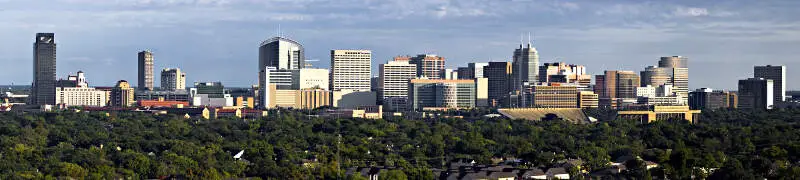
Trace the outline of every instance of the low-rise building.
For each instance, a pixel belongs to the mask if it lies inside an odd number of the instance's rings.
[[[141,100],[137,101],[139,107],[148,107],[152,108],[157,107],[173,107],[180,108],[187,107],[189,106],[189,102],[185,101],[171,101],[160,98],[162,99],[154,100]]]
[[[579,107],[582,108],[598,108],[599,106],[599,96],[593,92],[591,91],[580,91],[578,96],[579,100]]]
[[[722,91],[714,91],[709,88],[701,88],[689,93],[689,105],[691,109],[711,109],[732,108],[736,108],[737,102],[736,93],[732,92]]]
[[[690,110],[689,106],[654,106],[647,110],[630,110],[618,111],[618,118],[625,119],[639,120],[644,123],[649,123],[655,121],[675,119],[681,119],[689,121],[691,123],[695,123],[698,119],[701,112],[700,110]]]
[[[354,109],[329,109],[321,113],[320,116],[331,118],[352,118],[375,119],[382,119],[383,113],[383,107],[379,105],[380,106],[371,106],[361,107]]]

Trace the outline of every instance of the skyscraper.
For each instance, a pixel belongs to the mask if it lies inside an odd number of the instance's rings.
[[[618,99],[622,98],[627,99],[636,99],[636,90],[640,83],[640,78],[635,72],[631,71],[605,71],[603,75],[596,75],[596,83],[594,90],[600,99],[600,106],[609,106],[613,107],[614,102]]]
[[[759,110],[772,109],[773,107],[775,98],[773,94],[774,92],[774,81],[770,79],[758,78],[751,78],[743,80],[739,80],[738,85],[738,98],[739,108],[746,109],[761,109]]]
[[[402,58],[394,58],[396,59],[385,64],[380,64],[379,69],[378,97],[388,111],[404,111],[408,110],[408,101],[409,81],[417,76],[416,72],[417,66],[414,64],[410,64],[409,61]]]
[[[635,72],[631,71],[617,71],[616,89],[617,93],[616,98],[637,98],[636,93],[636,88],[640,86],[640,78]]]
[[[185,72],[183,72],[178,68],[167,68],[162,70],[161,75],[161,89],[169,91],[184,90],[186,89],[186,85],[185,80],[186,82],[186,76]]]
[[[154,60],[152,52],[145,50],[147,51],[142,51],[138,53],[138,88],[142,90],[147,90],[149,91],[154,89],[154,74],[153,70]]]
[[[259,92],[257,95],[259,102],[259,107],[267,107],[266,104],[270,102],[268,98],[271,96],[266,93],[269,93],[270,75],[267,71],[267,67],[271,67],[275,69],[274,71],[296,70],[303,68],[305,64],[304,49],[301,44],[293,40],[282,37],[274,37],[264,41],[259,46],[259,62],[258,66],[259,72]]]
[[[371,88],[370,80],[371,80],[371,50],[331,50],[331,64],[330,81],[331,91],[352,90],[354,91],[369,92]]]
[[[421,54],[417,56],[410,58],[410,64],[417,64],[417,75],[423,77],[430,79],[440,79],[442,73],[445,69],[445,58],[434,54]]]
[[[488,96],[489,106],[496,107],[508,107],[511,103],[509,98],[513,87],[512,86],[513,82],[512,76],[513,68],[512,63],[506,62],[489,62],[488,65],[484,69],[484,77],[488,79]]]
[[[683,102],[688,102],[688,93],[689,77],[688,62],[688,58],[680,56],[673,56],[669,57],[661,57],[659,63],[658,63],[660,68],[667,68],[667,73],[670,77],[670,82],[674,87],[673,91],[679,96],[683,98]]]
[[[303,68],[305,64],[304,49],[302,45],[296,41],[282,37],[274,37],[268,40],[263,41],[259,47],[259,70],[261,71],[268,66],[275,67],[279,70],[288,69],[299,69]]]
[[[513,84],[512,91],[518,91],[523,89],[523,83],[535,84],[539,82],[539,56],[537,50],[528,42],[527,46],[523,48],[523,44],[520,44],[518,49],[515,49],[513,56]]]
[[[667,69],[653,66],[649,66],[645,68],[645,70],[640,72],[641,80],[641,86],[645,86],[649,85],[655,87],[657,87],[661,85],[672,84],[671,82],[671,78],[667,72]]]
[[[773,94],[775,102],[785,101],[786,97],[786,66],[777,66],[768,65],[764,66],[754,66],[754,78],[760,78],[769,79],[773,80],[774,85]]]
[[[31,104],[40,105],[55,105],[56,101],[56,44],[54,40],[54,33],[37,33],[34,45],[33,70],[33,74],[32,93],[30,97]]]

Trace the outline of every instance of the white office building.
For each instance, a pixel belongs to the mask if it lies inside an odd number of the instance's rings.
[[[408,60],[394,59],[396,60],[385,63],[379,66],[378,98],[382,101],[385,108],[389,111],[406,111],[408,108],[408,93],[409,81],[417,76],[416,71],[416,64],[410,64]]]
[[[371,50],[331,50],[331,57],[330,88],[331,91],[351,90],[356,91],[362,91],[367,92],[371,90],[370,84],[371,74]]]

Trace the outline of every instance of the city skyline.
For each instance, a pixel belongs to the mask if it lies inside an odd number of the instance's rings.
[[[385,62],[398,55],[435,54],[448,58],[447,68],[465,67],[468,62],[510,61],[513,48],[517,47],[520,34],[534,32],[533,44],[541,54],[540,63],[562,61],[568,63],[585,65],[589,73],[595,75],[607,70],[621,70],[640,71],[660,57],[678,55],[690,58],[692,80],[689,89],[705,87],[734,90],[737,80],[752,76],[752,67],[759,65],[784,65],[788,66],[787,77],[796,77],[799,72],[790,70],[799,63],[791,57],[792,45],[797,44],[797,35],[785,30],[794,28],[792,19],[779,18],[769,21],[769,15],[785,15],[794,4],[790,2],[752,3],[746,8],[727,3],[693,2],[648,3],[623,1],[603,3],[580,1],[546,2],[498,2],[485,7],[492,16],[472,15],[466,9],[478,9],[482,7],[480,2],[467,1],[440,4],[420,1],[419,5],[436,9],[412,14],[396,14],[399,19],[392,19],[396,26],[367,19],[356,20],[365,24],[352,27],[363,30],[346,31],[338,29],[322,32],[326,28],[339,26],[332,24],[311,25],[325,19],[316,15],[308,16],[320,18],[303,20],[236,20],[215,19],[213,23],[230,23],[237,24],[254,21],[257,27],[249,26],[239,29],[206,26],[205,33],[176,27],[189,21],[169,15],[166,19],[175,18],[172,23],[162,20],[150,19],[153,29],[136,32],[150,26],[123,24],[118,27],[105,27],[114,25],[69,24],[61,17],[52,20],[30,21],[28,26],[23,26],[21,16],[12,16],[25,10],[42,11],[49,10],[83,12],[69,15],[75,17],[90,16],[96,13],[93,8],[109,7],[106,11],[163,13],[170,9],[197,14],[198,9],[182,8],[178,5],[193,4],[198,8],[221,8],[218,13],[240,8],[248,3],[235,1],[227,3],[202,3],[189,1],[137,3],[126,1],[95,3],[88,1],[59,1],[52,3],[66,5],[62,7],[36,6],[42,2],[12,2],[2,1],[0,13],[11,17],[0,22],[11,26],[0,26],[0,37],[8,40],[0,45],[1,63],[30,67],[30,35],[40,32],[55,32],[59,37],[56,41],[59,45],[58,77],[81,70],[94,74],[104,74],[93,81],[97,86],[110,86],[120,79],[136,81],[136,72],[122,68],[135,66],[135,59],[131,53],[151,48],[157,55],[155,69],[180,66],[192,75],[186,82],[221,81],[232,86],[246,87],[257,82],[254,75],[258,43],[276,35],[276,27],[281,25],[283,34],[303,44],[307,50],[307,59],[318,59],[314,67],[327,68],[326,55],[331,49],[369,49],[373,51],[372,74],[377,74],[377,65]],[[653,10],[651,15],[642,15],[668,25],[638,24],[634,22],[601,22],[618,29],[590,24],[585,26],[544,21],[526,22],[512,15],[528,12],[545,14],[558,20],[580,17],[594,13],[601,17],[616,16],[603,8],[615,9],[630,16],[648,9]],[[31,81],[29,68],[15,68],[3,66],[0,84],[28,85]],[[501,25],[503,30],[492,31],[468,30],[456,24],[469,20],[479,20],[468,26]],[[415,27],[409,30],[399,26],[413,22],[439,22],[442,28]],[[305,1],[290,3],[284,12],[296,11]],[[742,28],[728,32],[720,30],[731,26]],[[797,84],[788,83],[788,90],[800,89]],[[767,24],[761,28],[743,27],[755,24]],[[525,8],[511,7],[513,3],[523,3]],[[403,2],[387,1],[372,5],[390,4]],[[637,38],[622,36],[620,32],[627,32]],[[496,9],[508,8],[514,11],[501,12]],[[214,66],[208,65],[217,61],[226,62]],[[36,15],[26,15],[32,20],[36,20]],[[143,18],[150,15],[144,14],[132,18]],[[751,22],[737,25],[730,22]],[[505,20],[494,24],[487,21]],[[562,12],[547,11],[560,8]],[[613,45],[597,44],[602,41]],[[73,8],[77,4],[86,8]],[[722,42],[727,46],[714,46]],[[351,38],[358,34],[363,38]],[[192,23],[189,27],[200,26]],[[109,46],[108,41],[116,42]],[[645,34],[652,31],[654,35]]]

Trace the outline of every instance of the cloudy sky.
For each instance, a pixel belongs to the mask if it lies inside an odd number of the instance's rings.
[[[62,77],[82,69],[94,86],[111,85],[119,79],[136,81],[136,52],[147,48],[155,52],[156,68],[178,67],[187,72],[188,81],[221,81],[228,86],[245,86],[257,82],[257,46],[262,41],[276,35],[279,25],[283,35],[301,42],[305,46],[307,58],[321,60],[314,66],[328,68],[330,49],[372,49],[374,67],[397,55],[432,53],[447,57],[447,67],[465,66],[467,62],[510,61],[513,50],[520,44],[520,35],[531,33],[543,62],[559,61],[585,65],[593,75],[611,69],[640,71],[647,66],[656,64],[660,56],[682,55],[690,58],[690,88],[710,87],[717,89],[735,89],[737,80],[752,76],[752,66],[766,64],[788,65],[788,89],[800,89],[800,83],[792,79],[799,76],[800,59],[797,55],[800,44],[800,1],[792,0],[755,1],[751,0],[704,1],[690,0],[652,1],[618,0],[0,0],[0,84],[30,84],[32,72],[32,44],[36,32],[55,32],[58,45],[58,76]]]

